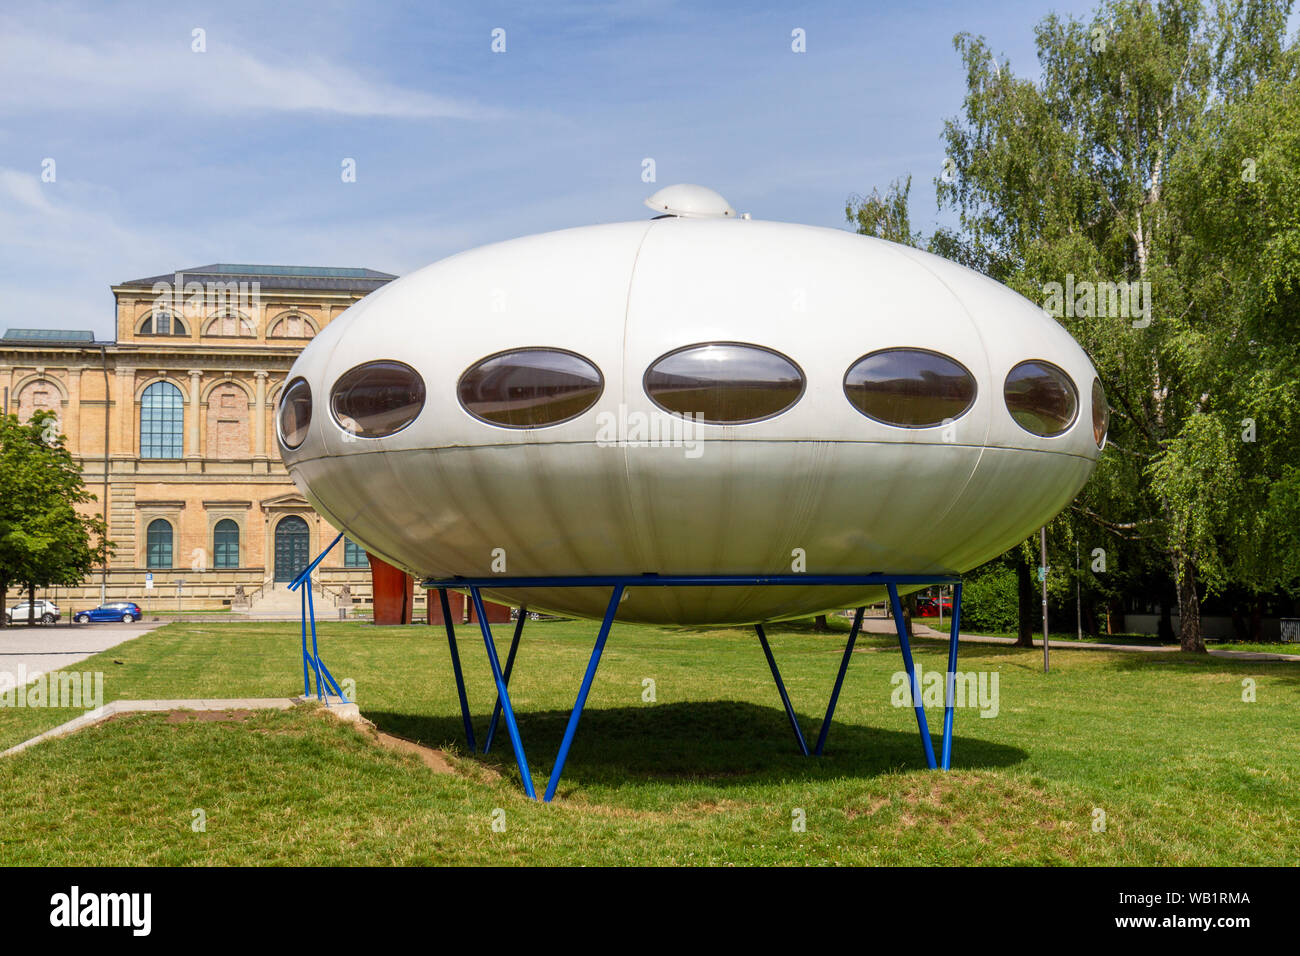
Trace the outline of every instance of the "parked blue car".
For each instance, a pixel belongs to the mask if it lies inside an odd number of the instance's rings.
[[[139,605],[132,602],[116,602],[102,605],[91,610],[75,612],[74,619],[77,623],[89,623],[93,621],[118,621],[129,623],[142,619],[143,614]]]

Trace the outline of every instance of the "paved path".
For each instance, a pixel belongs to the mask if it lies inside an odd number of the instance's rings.
[[[14,686],[16,675],[22,674],[27,682],[46,672],[68,668],[98,653],[139,636],[167,622],[139,622],[132,624],[115,622],[84,625],[16,626],[0,628],[0,693]]]
[[[1147,653],[1178,653],[1178,647],[1169,646],[1132,645],[1057,640],[1049,645],[1052,650],[1078,650]],[[1238,660],[1300,662],[1300,654],[1225,650],[1209,649],[1208,654],[1215,657]],[[891,618],[864,618],[863,630],[871,633],[892,635],[896,632]],[[973,635],[962,633],[958,642],[1013,645],[1016,639],[1008,637]],[[945,640],[949,637],[947,631],[940,631],[918,621],[913,621],[913,631],[916,636]],[[1041,639],[1033,645],[1041,649]]]

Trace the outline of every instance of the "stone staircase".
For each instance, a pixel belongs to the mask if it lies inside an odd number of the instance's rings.
[[[301,611],[300,591],[291,591],[285,582],[268,582],[246,609],[232,610],[232,616],[240,615],[252,620],[299,620]],[[312,596],[316,618],[336,617],[338,605],[333,594],[322,594],[319,584],[315,584]]]

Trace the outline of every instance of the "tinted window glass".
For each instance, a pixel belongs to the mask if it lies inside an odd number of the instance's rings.
[[[140,453],[143,458],[178,459],[182,458],[184,421],[184,400],[180,389],[169,382],[161,381],[149,385],[142,394],[140,408]]]
[[[419,415],[425,400],[425,386],[419,374],[409,366],[396,361],[375,361],[358,366],[341,375],[331,390],[331,412],[340,427],[358,437],[378,438],[393,434],[408,425]]]
[[[855,408],[872,419],[901,427],[931,427],[961,416],[971,407],[976,395],[976,380],[965,367],[948,357],[927,350],[899,348],[871,353],[856,362],[845,375],[844,388],[846,395]]]
[[[644,389],[654,403],[668,412],[694,416],[705,423],[722,424],[750,422],[772,417],[788,409],[798,401],[804,390],[804,376],[796,364],[778,352],[758,346],[734,343],[716,343],[691,346],[668,353],[654,362],[644,375]]]
[[[524,348],[490,356],[470,367],[459,379],[458,394],[463,407],[474,416],[490,423],[506,427],[523,428],[556,424],[575,418],[593,407],[603,391],[603,376],[593,363],[576,354],[556,349]]]
[[[290,384],[282,393],[280,409],[278,417],[280,440],[287,448],[297,448],[306,437],[312,414],[312,399],[310,387],[304,379],[299,378]]]
[[[1074,384],[1066,373],[1055,365],[1039,360],[1031,360],[1015,366],[1008,375],[1004,387],[1006,405],[1014,420],[1029,432],[1044,437],[1050,437],[1062,434],[1074,423],[1078,409],[1078,398]]]
[[[1092,387],[1092,416],[1095,441],[1099,448],[1104,446],[1108,431],[1109,417],[1109,408],[1102,385],[1098,379],[1094,379]]]
[[[173,535],[170,523],[160,518],[154,520],[148,525],[146,533],[146,568],[172,568]]]

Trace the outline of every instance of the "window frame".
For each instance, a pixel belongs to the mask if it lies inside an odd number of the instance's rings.
[[[457,402],[463,411],[477,421],[493,427],[517,431],[554,427],[574,421],[591,412],[604,396],[606,381],[603,371],[592,359],[573,350],[551,346],[524,346],[497,351],[474,361],[463,370],[456,380],[456,392]],[[581,411],[557,420],[538,424],[511,424],[494,421],[475,412],[466,403],[462,394],[463,383],[467,375],[489,362],[507,356],[516,355],[528,352],[544,352],[566,355],[577,359],[594,371],[597,378],[597,386],[590,402]]]
[[[945,427],[948,422],[955,422],[963,418],[972,411],[980,395],[979,380],[967,366],[952,356],[934,349],[909,346],[890,346],[865,353],[851,363],[845,371],[841,384],[841,391],[849,405],[857,412],[872,421],[890,427],[916,430]],[[909,352],[931,355],[951,363],[963,372],[969,379],[974,389],[969,401],[958,415],[948,416],[936,423],[922,424],[906,424],[889,421],[871,414],[859,407],[849,395],[849,377],[855,368],[874,356],[897,352]]]
[[[139,455],[141,459],[162,460],[181,460],[185,453],[185,395],[178,385],[166,379],[160,379],[145,386],[140,395],[140,408],[137,420],[139,439]],[[164,394],[170,398],[175,395],[175,404],[157,404],[156,397]],[[146,428],[146,415],[150,416],[150,427]],[[150,452],[170,452],[175,447],[175,453],[154,454]],[[154,415],[167,417],[153,421]]]
[[[241,566],[240,562],[241,530],[237,521],[232,518],[222,518],[214,523],[212,532],[213,540],[213,561],[212,566],[214,570],[226,570],[237,569]],[[234,563],[229,563],[231,542],[229,537],[233,533],[233,557]],[[223,542],[219,535],[226,535],[227,539]],[[223,561],[223,543],[225,552]]]
[[[1026,433],[1045,440],[1062,438],[1071,432],[1080,419],[1082,410],[1082,402],[1078,385],[1065,369],[1053,362],[1039,358],[1028,358],[1015,363],[1004,376],[1002,388],[1003,407],[1014,424]],[[1058,430],[1045,434],[1034,431],[1020,422],[1016,417],[1007,401],[1007,385],[1013,373],[1021,367],[1032,364],[1043,366],[1054,370],[1062,376],[1073,398],[1073,413],[1069,421]]]
[[[149,570],[169,570],[174,568],[175,554],[175,532],[172,522],[164,517],[155,517],[146,525],[145,544],[145,567]],[[166,530],[166,539],[165,543],[167,563],[161,563],[155,559],[155,528],[159,529],[157,545],[161,558],[161,549],[163,545],[161,528]]]
[[[792,400],[779,410],[760,417],[722,421],[698,417],[691,419],[697,423],[723,427],[735,425],[753,424],[774,419],[789,412],[799,404],[807,393],[808,377],[801,365],[789,356],[774,348],[753,343],[730,340],[712,340],[684,345],[661,354],[648,364],[641,380],[643,394],[656,409],[673,416],[685,418],[686,413],[670,409],[661,404],[651,393],[647,381],[652,371],[665,360],[684,352],[719,346],[733,346],[767,353],[788,363],[798,375],[800,386],[798,393]]]

